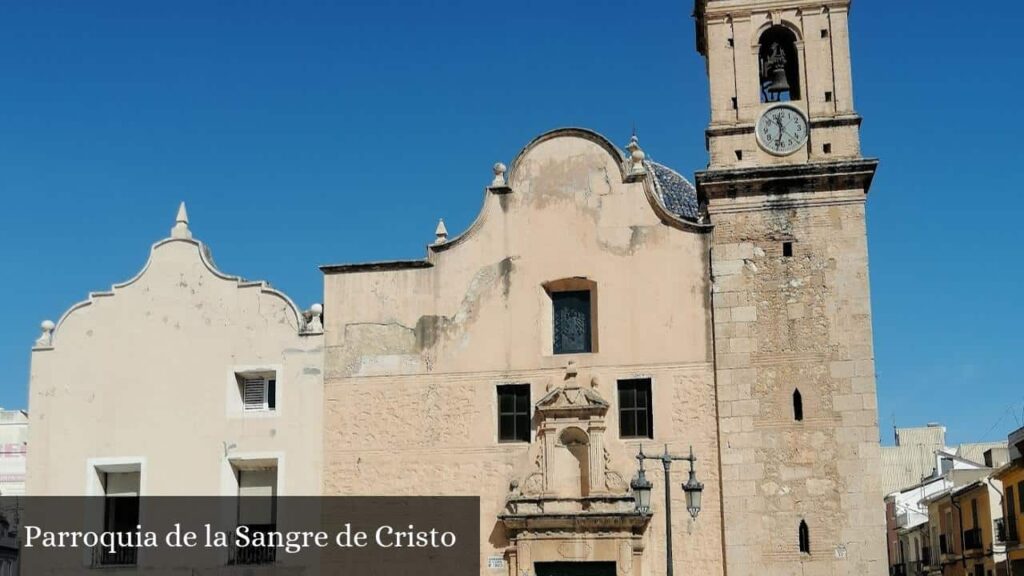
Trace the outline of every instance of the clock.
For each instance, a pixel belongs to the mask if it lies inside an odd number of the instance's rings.
[[[791,105],[783,104],[770,107],[764,111],[758,120],[756,127],[757,140],[760,146],[769,153],[780,156],[792,154],[804,146],[808,137],[808,122],[802,111]]]

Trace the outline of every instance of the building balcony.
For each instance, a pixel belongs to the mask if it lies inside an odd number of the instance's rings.
[[[963,532],[964,546],[965,551],[978,550],[983,550],[982,532],[980,528],[972,528],[974,529],[967,530]]]
[[[115,548],[112,552],[109,548],[102,546],[98,546],[93,549],[92,566],[96,568],[109,567],[120,567],[135,566],[137,563],[138,549],[134,547],[123,547]]]
[[[917,561],[913,561],[906,563],[906,576],[922,576],[927,573],[928,562],[922,560]]]
[[[230,550],[228,563],[231,565],[250,566],[275,564],[276,560],[276,547],[270,546],[260,546],[250,545],[242,547],[232,545]],[[254,524],[247,525],[249,538],[253,538],[259,533],[266,534],[276,532],[276,525],[272,524]]]

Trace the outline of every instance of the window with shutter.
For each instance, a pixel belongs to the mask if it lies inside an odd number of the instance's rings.
[[[266,409],[266,390],[265,381],[261,377],[256,379],[246,379],[243,383],[243,399],[245,410],[262,410]]]
[[[241,382],[241,390],[243,406],[245,411],[259,411],[274,410],[276,407],[276,380],[267,378],[260,377],[250,378],[243,378]]]

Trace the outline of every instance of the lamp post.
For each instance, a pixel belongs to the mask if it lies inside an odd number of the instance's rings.
[[[672,461],[684,461],[689,462],[689,479],[681,486],[686,496],[687,510],[695,521],[700,512],[703,488],[703,484],[696,479],[695,468],[696,459],[691,445],[689,456],[677,456],[670,454],[666,443],[664,453],[659,456],[652,456],[644,454],[642,444],[636,457],[639,467],[637,475],[630,484],[634,494],[637,511],[643,514],[650,513],[650,501],[653,484],[645,477],[644,460],[660,460],[663,465],[665,474],[666,554],[666,576],[673,576],[672,513],[670,488],[671,484],[670,473]]]

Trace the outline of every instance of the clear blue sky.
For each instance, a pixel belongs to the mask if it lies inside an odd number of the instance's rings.
[[[56,319],[72,304],[138,272],[153,242],[167,235],[178,201],[187,200],[195,234],[212,247],[219,266],[230,273],[269,280],[304,306],[321,299],[320,263],[421,257],[441,215],[454,235],[473,221],[494,161],[509,161],[533,136],[557,126],[580,125],[596,129],[624,146],[635,122],[648,155],[689,175],[707,163],[702,134],[708,117],[704,64],[695,51],[690,0],[516,2],[375,0],[363,1],[4,2],[0,12],[0,268],[0,406],[25,406],[30,345],[43,318]],[[1024,91],[1023,12],[1007,0],[973,11],[949,0],[921,3],[858,0],[851,16],[857,106],[864,119],[863,148],[883,161],[869,201],[872,293],[882,429],[887,440],[893,413],[902,426],[941,420],[954,441],[1002,438],[1024,418],[1024,383],[1020,375],[1024,273],[1019,252],[1024,208],[1021,95]]]

